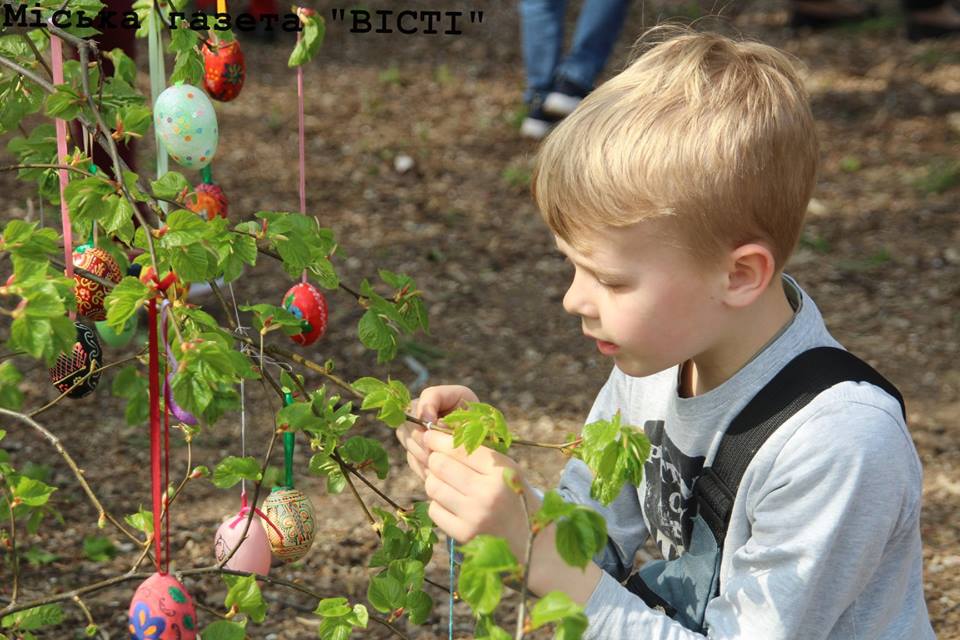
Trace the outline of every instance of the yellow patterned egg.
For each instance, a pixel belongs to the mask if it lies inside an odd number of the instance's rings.
[[[285,487],[276,487],[263,503],[262,511],[278,530],[265,524],[265,529],[273,554],[285,562],[294,562],[304,557],[313,543],[315,535],[315,515],[314,508],[308,497],[298,489]]]

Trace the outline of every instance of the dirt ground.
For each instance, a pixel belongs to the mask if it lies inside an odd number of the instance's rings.
[[[514,431],[526,438],[555,442],[580,427],[612,364],[581,336],[579,319],[564,313],[560,303],[570,274],[553,252],[551,236],[537,215],[528,193],[530,159],[537,146],[518,137],[523,75],[514,2],[489,0],[482,24],[466,25],[462,36],[351,34],[343,22],[330,22],[322,54],[306,70],[308,209],[334,230],[348,257],[336,265],[345,283],[355,287],[382,268],[410,274],[426,294],[432,334],[416,336],[418,359],[430,372],[425,384],[464,383],[505,413]],[[801,248],[787,268],[820,307],[835,338],[879,369],[902,390],[925,473],[922,525],[926,594],[931,618],[941,640],[960,639],[960,369],[956,364],[960,349],[960,41],[907,43],[897,4],[886,1],[883,18],[858,28],[815,34],[789,32],[783,2],[742,4],[733,25],[706,21],[703,26],[762,39],[803,59],[822,146],[822,170]],[[230,198],[231,217],[238,222],[259,210],[298,209],[296,78],[285,65],[291,41],[245,42],[249,78],[238,100],[218,106],[222,141],[213,173]],[[125,426],[122,400],[110,396],[107,373],[96,395],[49,410],[41,420],[60,436],[109,510],[122,516],[150,503],[147,426]],[[93,563],[84,557],[83,537],[96,534],[96,515],[60,458],[35,433],[4,423],[14,461],[48,464],[65,525],[49,521],[40,535],[20,542],[58,555],[50,564],[25,567],[24,598],[61,591],[127,570],[136,554],[132,544],[114,537],[119,553],[112,561]],[[274,567],[272,575],[299,582],[323,594],[365,602],[366,562],[378,542],[350,493],[328,497],[323,482],[306,472],[307,452],[300,448],[298,486],[312,494],[322,527],[311,554],[299,564]],[[239,508],[238,492],[193,481],[173,513],[175,564],[179,569],[211,563],[213,533],[222,518]],[[389,375],[413,385],[418,373],[401,358],[383,367],[357,340],[356,324],[363,312],[349,295],[333,292],[328,335],[303,354],[319,362],[333,357],[343,378]],[[315,635],[317,621],[309,598],[280,588],[264,588],[271,606],[266,623],[249,627],[251,638],[301,638]],[[364,416],[357,431],[384,442],[395,466],[382,488],[402,504],[422,497],[390,429]],[[606,75],[623,67],[635,36],[662,16],[692,15],[696,2],[635,3]],[[267,257],[235,286],[240,302],[278,302],[290,279]],[[123,636],[128,603],[136,583],[126,583],[87,599],[95,619],[114,638]],[[239,419],[231,415],[201,436],[193,461],[213,466],[223,455],[239,455]],[[277,399],[253,383],[248,395],[248,450],[260,455],[269,436]],[[565,460],[557,454],[520,448],[518,456],[540,486],[553,486]],[[2,217],[24,217],[32,190],[8,173],[0,175]],[[220,580],[204,579],[185,583],[199,603],[222,612],[224,589]],[[31,409],[56,397],[41,367],[33,367],[24,386]],[[437,607],[429,625],[406,629],[413,638],[446,638],[446,600],[435,588]],[[445,546],[440,544],[429,572],[434,581],[447,583]],[[456,605],[455,636],[469,637],[473,626],[466,606]],[[141,173],[151,175],[152,145],[140,148]],[[82,628],[79,611],[67,605],[70,628]],[[178,441],[173,468],[182,473],[185,449]],[[401,155],[412,159],[414,167],[402,173],[395,168]],[[329,17],[336,3],[318,2],[313,5]],[[140,58],[142,88],[148,90],[145,55]],[[404,8],[437,8],[435,3],[410,1]],[[500,623],[512,631],[511,610],[504,610]],[[366,638],[388,637],[373,623]],[[199,611],[202,626],[216,619],[208,610]],[[131,352],[107,349],[108,362]],[[372,492],[360,489],[366,501],[382,506]],[[3,576],[0,596],[9,596],[8,573]],[[196,300],[220,316],[213,299]],[[47,222],[55,223],[56,212],[46,207]]]

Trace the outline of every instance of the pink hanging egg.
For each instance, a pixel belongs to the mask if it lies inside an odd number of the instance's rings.
[[[229,42],[220,41],[212,47],[207,43],[203,44],[202,49],[205,69],[204,78],[204,87],[209,95],[216,100],[226,102],[236,98],[243,86],[245,78],[245,58],[238,41],[234,40]]]
[[[139,586],[134,595],[129,608],[129,631],[131,639],[144,640],[194,640],[197,636],[197,626],[196,613],[193,601],[181,583],[169,574],[154,573]]]
[[[62,393],[72,388],[66,397],[75,398],[81,398],[93,391],[97,386],[101,376],[100,370],[96,371],[76,387],[73,386],[90,371],[91,365],[98,367],[102,364],[102,350],[94,330],[79,321],[74,322],[77,332],[77,340],[69,353],[60,353],[54,365],[48,371],[52,383]]]
[[[325,334],[328,316],[328,308],[326,300],[322,293],[311,284],[301,282],[289,289],[283,299],[283,307],[298,318],[301,322],[302,333],[290,336],[296,343],[303,345],[310,345]]]
[[[312,504],[305,494],[296,488],[279,487],[274,489],[264,502],[262,510],[266,516],[278,529],[279,533],[269,526],[264,526],[273,553],[284,562],[293,562],[304,557],[313,543],[315,534],[315,512]]]
[[[72,258],[74,266],[83,269],[115,284],[120,282],[122,275],[119,265],[110,254],[102,249],[85,245],[81,245],[74,250]],[[75,291],[78,315],[84,316],[95,321],[105,320],[104,300],[108,292],[104,285],[79,275],[75,275]]]
[[[264,529],[265,525],[257,515],[253,515],[246,538],[224,566],[228,569],[239,571],[246,571],[264,575],[268,574],[271,562],[271,548]],[[218,563],[222,561],[239,542],[246,526],[247,515],[241,512],[224,520],[217,531],[215,538],[215,556]]]
[[[228,205],[226,197],[221,187],[214,184],[201,183],[195,186],[195,194],[187,198],[186,203],[186,207],[190,210],[195,212],[203,219],[208,221],[217,216],[227,219]]]

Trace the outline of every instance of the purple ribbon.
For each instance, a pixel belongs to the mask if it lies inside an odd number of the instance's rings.
[[[180,407],[173,398],[171,379],[173,374],[169,371],[174,371],[179,367],[167,340],[167,309],[169,302],[165,300],[162,306],[161,313],[162,340],[165,346],[169,370],[164,381],[164,396],[168,407],[178,420],[191,426],[198,425],[198,420],[194,415]]]

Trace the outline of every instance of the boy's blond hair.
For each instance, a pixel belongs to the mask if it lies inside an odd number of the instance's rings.
[[[551,230],[580,252],[591,252],[584,231],[627,226],[652,217],[669,216],[675,232],[670,241],[688,250],[700,266],[716,265],[727,252],[747,242],[763,240],[770,244],[778,272],[794,251],[816,178],[818,146],[807,95],[792,60],[784,53],[764,43],[731,40],[723,35],[672,28],[650,30],[670,36],[633,61],[625,70],[596,89],[548,136],[536,158],[531,189],[541,213]],[[649,41],[650,31],[639,42]]]

